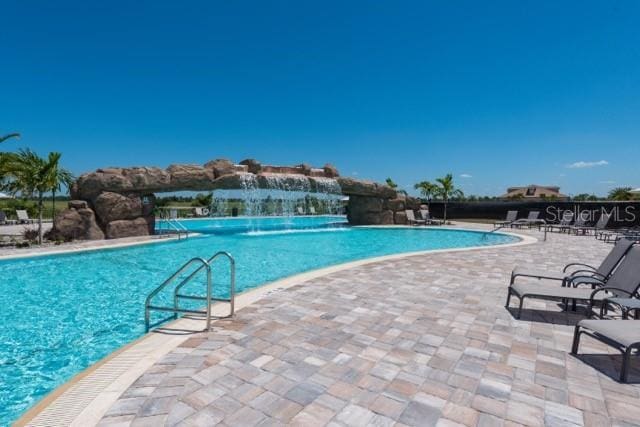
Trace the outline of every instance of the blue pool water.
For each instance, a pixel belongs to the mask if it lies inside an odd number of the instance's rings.
[[[0,261],[0,306],[3,312],[0,327],[0,425],[8,424],[49,392],[95,362],[144,333],[144,301],[148,293],[191,257],[206,257],[220,250],[231,251],[237,262],[237,289],[242,291],[300,272],[353,260],[402,252],[499,244],[514,242],[514,237],[496,234],[483,238],[483,233],[423,228],[358,228],[338,227],[334,222],[343,222],[342,218],[324,217],[320,219],[293,218],[286,224],[275,225],[279,220],[265,219],[263,224],[240,228],[241,220],[184,221],[192,229],[219,229],[200,237],[127,248],[15,260]],[[227,267],[222,264],[213,271],[217,295],[224,295],[228,281]],[[239,231],[232,233],[224,229],[224,224]],[[197,292],[199,283],[194,283],[191,292]]]

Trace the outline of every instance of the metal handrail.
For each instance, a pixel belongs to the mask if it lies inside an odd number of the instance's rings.
[[[194,263],[199,263],[203,264],[195,271],[197,272],[201,271],[205,267],[207,271],[207,298],[209,301],[206,308],[206,312],[191,310],[182,311],[194,314],[206,314],[207,318],[207,331],[210,327],[210,318],[211,311],[210,302],[212,289],[211,270],[209,263],[202,258],[196,257],[187,262],[171,276],[149,294],[145,301],[145,330],[148,332],[150,328],[150,310],[167,311],[174,311],[176,307],[171,308],[167,307],[160,307],[151,305],[153,298],[158,294]],[[192,273],[189,277],[189,280],[196,275]]]
[[[162,225],[166,225],[168,228],[172,228],[174,232],[178,235],[178,239],[180,240],[183,232],[187,240],[189,236],[189,231],[187,227],[175,218],[171,218],[167,212],[165,208],[159,208],[160,220],[162,221],[158,231],[162,231]]]
[[[236,275],[235,260],[231,254],[225,251],[221,251],[216,253],[207,260],[199,257],[193,258],[185,264],[159,286],[150,293],[145,302],[145,329],[148,333],[150,329],[150,314],[151,310],[169,312],[173,312],[173,318],[177,319],[178,313],[189,314],[202,314],[206,315],[206,330],[210,330],[211,324],[211,305],[212,301],[226,302],[230,304],[230,314],[226,317],[233,317],[235,308],[235,285]],[[217,298],[213,296],[212,265],[215,260],[220,257],[225,257],[229,260],[230,266],[230,279],[229,298]],[[173,307],[156,306],[152,305],[152,299],[173,282],[190,267],[195,263],[201,264],[177,285],[174,290]],[[207,279],[207,287],[206,296],[180,294],[180,290],[204,269],[206,269]],[[183,309],[179,307],[179,301],[181,298],[190,300],[205,301],[206,305],[205,310],[197,310]]]
[[[221,251],[216,253],[207,260],[208,265],[211,266],[216,259],[220,257],[225,257],[229,260],[230,266],[230,278],[229,299],[221,298],[212,297],[208,299],[211,301],[228,302],[230,305],[230,313],[227,317],[231,317],[234,315],[235,305],[235,281],[236,273],[235,260],[229,252]],[[204,267],[200,267],[195,271],[175,288],[174,293],[174,308],[179,311],[179,299],[181,298],[193,300],[204,300],[204,297],[191,295],[179,294],[180,291],[190,280],[194,276]],[[175,316],[176,318],[178,311],[176,311]]]

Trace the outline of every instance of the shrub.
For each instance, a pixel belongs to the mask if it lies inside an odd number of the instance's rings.
[[[25,241],[30,242],[34,242],[38,240],[38,235],[39,237],[38,230],[36,230],[38,229],[25,227],[22,233],[22,236]]]

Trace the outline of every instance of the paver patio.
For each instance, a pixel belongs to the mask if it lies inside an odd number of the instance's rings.
[[[371,264],[335,273],[274,294],[238,312],[233,320],[217,322],[214,332],[195,334],[140,377],[108,411],[100,424],[142,426],[175,425],[320,425],[555,426],[640,425],[640,386],[616,383],[620,359],[613,350],[585,337],[580,353],[595,353],[577,358],[569,355],[574,323],[584,317],[577,313],[562,313],[557,303],[527,300],[522,320],[517,320],[503,307],[510,271],[516,265],[559,270],[566,262],[578,260],[597,263],[611,247],[592,238],[551,235],[548,241],[525,246],[430,254]],[[629,379],[640,382],[637,360]]]

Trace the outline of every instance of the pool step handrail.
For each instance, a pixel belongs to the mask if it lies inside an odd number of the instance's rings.
[[[159,211],[160,221],[158,229],[160,234],[164,234],[166,230],[167,234],[176,234],[179,240],[184,236],[185,239],[188,239],[189,235],[189,231],[187,227],[185,227],[183,223],[176,218],[172,217],[170,209],[164,208],[159,208],[158,213]],[[163,226],[167,226],[167,229],[163,230]]]
[[[206,261],[210,268],[217,259],[223,257],[228,259],[230,271],[229,298],[221,298],[213,296],[209,297],[205,297],[194,295],[189,295],[180,293],[181,289],[205,266],[200,267],[174,288],[174,306],[176,310],[174,317],[176,319],[179,312],[179,303],[180,299],[194,300],[199,301],[206,301],[210,304],[211,301],[220,302],[224,302],[229,304],[229,313],[227,318],[233,317],[235,309],[235,279],[236,273],[235,260],[231,254],[225,251],[218,251]]]
[[[230,317],[234,316],[235,300],[235,259],[227,252],[218,252],[207,260],[199,257],[193,258],[187,262],[147,296],[145,303],[145,331],[147,332],[151,329],[150,320],[150,315],[151,311],[160,311],[173,313],[173,319],[177,319],[178,314],[183,314],[204,315],[206,319],[206,330],[210,330],[211,324],[211,305],[213,301],[222,302],[226,302],[230,304],[230,314],[225,317]],[[230,265],[230,281],[229,298],[227,299],[213,297],[213,291],[212,270],[211,265],[218,257],[224,257],[228,258]],[[152,304],[154,298],[163,290],[175,282],[177,278],[195,264],[201,264],[178,284],[174,289],[173,307],[163,306],[157,306]],[[193,279],[205,269],[207,278],[206,287],[206,296],[188,295],[179,293],[180,289],[190,282]],[[201,310],[183,309],[179,307],[179,299],[197,300],[205,302],[205,309]]]

